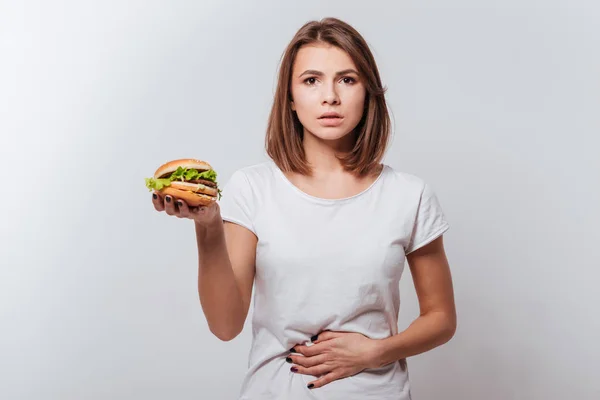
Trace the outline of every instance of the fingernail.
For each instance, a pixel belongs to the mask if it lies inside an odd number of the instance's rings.
[[[293,372],[298,372],[298,369],[295,367],[291,367],[290,371],[291,370]]]
[[[153,199],[157,199],[158,197],[156,193],[153,193]]]
[[[318,339],[318,335],[313,335],[315,336],[311,337],[311,341],[313,342],[317,340]]]
[[[295,348],[292,348],[288,351],[292,352],[296,353],[296,352]]]
[[[286,360],[288,363],[292,363],[292,359],[289,357],[287,357]]]
[[[310,384],[307,386],[309,389],[314,387],[314,384],[310,383],[312,384]]]
[[[177,204],[180,208],[183,204],[182,201],[177,201]]]
[[[166,198],[167,203],[168,202],[172,201],[171,200],[171,199],[168,195]]]

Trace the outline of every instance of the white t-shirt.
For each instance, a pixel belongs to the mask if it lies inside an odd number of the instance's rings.
[[[367,399],[388,400],[410,399],[410,387],[407,370],[398,361],[380,368],[366,370],[353,376],[335,381],[320,388],[308,389],[307,384],[317,378],[289,371],[292,365],[285,361],[293,345],[304,343],[310,345],[310,338],[324,330],[357,332],[374,339],[383,339],[398,333],[399,283],[405,264],[405,255],[434,240],[449,228],[436,196],[429,185],[416,176],[397,171],[386,164],[375,182],[361,193],[344,199],[323,199],[309,195],[291,183],[274,162],[268,161],[236,170],[222,190],[222,198],[219,202],[223,219],[246,227],[258,236],[252,328],[252,346],[239,400],[363,400]]]

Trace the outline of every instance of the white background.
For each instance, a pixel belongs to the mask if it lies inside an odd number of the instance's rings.
[[[232,342],[221,342],[209,332],[197,295],[197,263],[193,223],[155,212],[144,181],[162,161],[191,156],[210,161],[223,185],[237,168],[266,160],[262,145],[281,53],[298,28],[307,21],[335,15],[356,27],[371,45],[382,75],[394,121],[394,141],[384,162],[429,181],[436,191],[452,226],[445,237],[455,285],[459,324],[456,336],[447,345],[408,360],[415,400],[595,399],[599,398],[599,244],[600,4],[593,0],[415,1],[118,1],[13,1],[0,1],[0,166],[2,173],[0,246],[0,399],[235,399],[245,371],[251,336],[250,325]],[[419,314],[409,271],[402,280],[401,330]]]

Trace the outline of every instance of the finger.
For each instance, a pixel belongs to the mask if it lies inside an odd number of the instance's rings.
[[[311,357],[307,357],[300,355],[289,355],[286,359],[287,362],[307,368],[313,367],[324,363],[328,360],[325,354],[321,354],[316,356]]]
[[[324,353],[328,352],[330,348],[330,343],[324,342],[320,343],[309,346],[303,345],[295,346],[297,352],[307,357],[315,356]]]
[[[183,200],[177,200],[176,203],[179,212],[177,216],[181,218],[189,218],[190,214],[190,212],[188,204]]]
[[[310,389],[314,389],[319,388],[340,378],[342,376],[340,376],[334,372],[330,372],[320,377],[316,380],[312,382],[311,382],[306,386]]]
[[[316,366],[308,368],[304,367],[300,365],[295,365],[290,368],[290,371],[294,373],[316,377],[320,377],[324,375],[328,374],[332,372],[332,367],[324,364],[321,364]]]
[[[161,195],[157,192],[154,192],[152,196],[152,202],[154,206],[157,211],[164,211],[165,207],[164,206],[164,200]]]
[[[198,220],[202,220],[207,217],[213,216],[214,214],[218,209],[218,206],[215,201],[207,206],[202,205],[197,207],[196,208],[192,213],[192,217],[198,221]]]
[[[195,208],[197,209],[196,210],[194,214],[197,216],[202,216],[206,214],[206,206],[199,206]]]
[[[203,214],[208,215],[212,215],[212,214],[214,211],[214,202],[207,205],[200,206],[199,209]]]
[[[344,332],[338,332],[326,330],[316,335],[311,338],[311,342],[316,344],[325,341],[333,339],[338,337],[343,336]]]
[[[166,195],[165,198],[165,212],[169,215],[175,215],[176,213],[173,197],[169,195]]]

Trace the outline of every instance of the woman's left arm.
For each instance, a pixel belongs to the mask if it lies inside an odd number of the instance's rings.
[[[452,280],[449,264],[445,252],[442,236],[407,255],[407,259],[418,298],[420,314],[405,330],[391,337],[378,341],[377,349],[374,362],[377,366],[383,366],[427,351],[446,343],[453,337],[456,330],[457,321]]]

